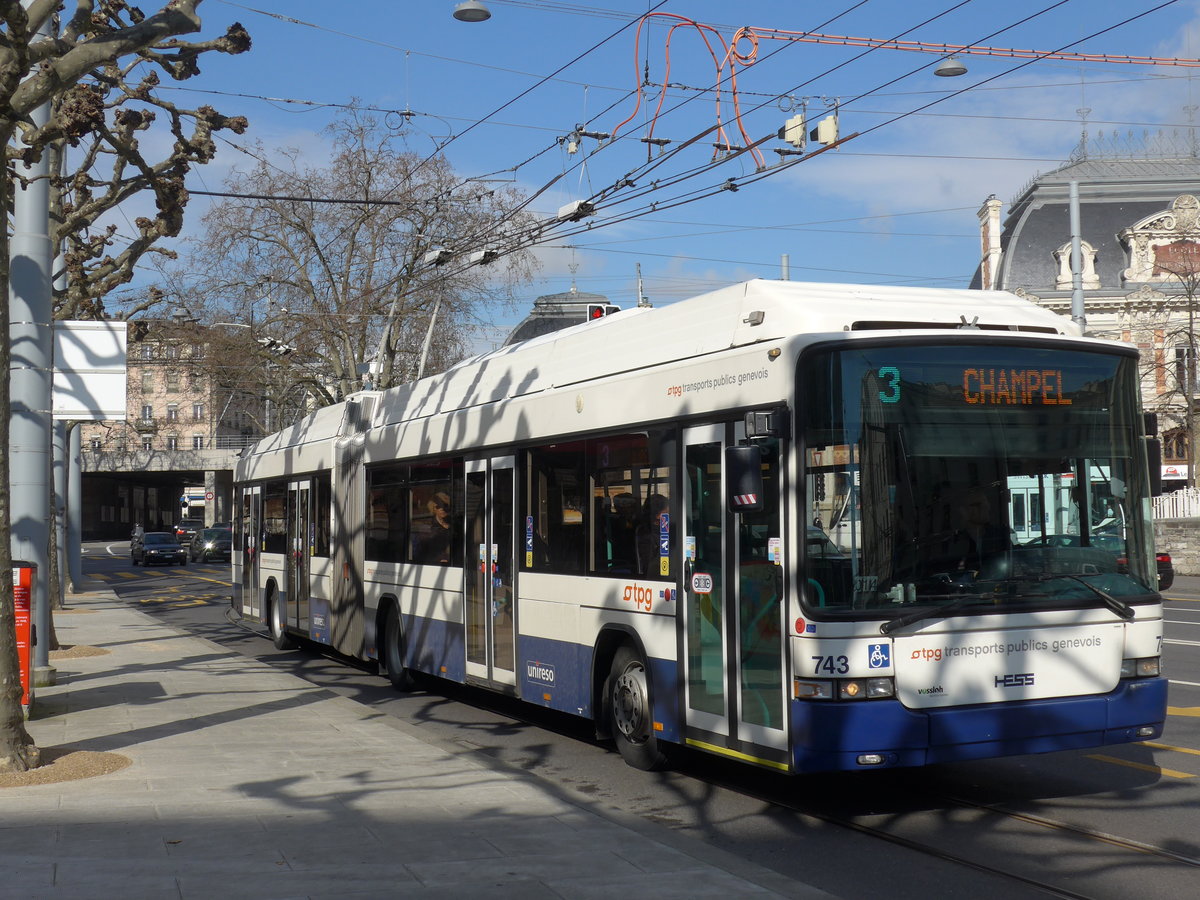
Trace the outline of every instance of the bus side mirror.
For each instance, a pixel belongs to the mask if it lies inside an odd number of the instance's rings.
[[[1146,452],[1149,475],[1151,496],[1161,496],[1163,492],[1162,465],[1162,444],[1158,437],[1148,438],[1146,440]]]
[[[1158,425],[1157,414],[1152,412],[1143,412],[1143,425],[1145,437],[1151,496],[1161,496],[1163,492],[1162,483],[1162,444],[1158,434]]]
[[[727,508],[732,512],[745,512],[762,510],[763,504],[762,451],[755,445],[727,446],[725,450],[726,498]]]

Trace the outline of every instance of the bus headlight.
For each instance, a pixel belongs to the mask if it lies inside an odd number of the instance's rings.
[[[794,698],[808,700],[857,700],[887,698],[895,696],[894,679],[888,677],[825,680],[794,679]]]
[[[811,680],[795,679],[794,684],[794,699],[817,700],[829,700],[834,698],[834,682],[826,680]]]
[[[1146,658],[1128,658],[1122,660],[1120,677],[1124,679],[1154,677],[1161,675],[1161,657],[1148,657]]]
[[[841,680],[839,683],[839,699],[858,699],[865,696],[865,683],[860,680]]]
[[[867,697],[870,699],[892,697],[895,695],[894,679],[889,677],[869,678],[866,683],[867,687]]]

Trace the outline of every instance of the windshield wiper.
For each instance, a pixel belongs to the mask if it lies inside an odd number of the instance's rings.
[[[940,606],[925,606],[880,624],[880,634],[890,634],[899,629],[923,620],[956,611],[968,605],[968,601],[985,601],[990,602],[996,595],[989,593],[968,593],[966,594],[953,594],[944,596],[956,598],[951,602]]]
[[[1058,577],[1070,579],[1086,587],[1103,600],[1106,606],[1124,620],[1130,620],[1134,618],[1136,613],[1129,603],[1117,598],[1093,584],[1084,580],[1081,576],[1074,574],[1061,574],[1047,577]]]
[[[1102,599],[1107,607],[1126,620],[1134,619],[1136,612],[1129,603],[1112,595],[1092,583],[1087,581],[1080,575],[1072,573],[1041,573],[1035,575],[1011,576],[1004,580],[1007,583],[1022,581],[1030,581],[1042,583],[1058,579],[1067,579],[1077,582]]]

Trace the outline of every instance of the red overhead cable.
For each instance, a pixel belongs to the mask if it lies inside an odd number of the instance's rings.
[[[677,29],[686,28],[699,35],[714,65],[715,72],[714,87],[716,114],[714,159],[722,150],[736,150],[728,138],[722,112],[724,86],[727,82],[733,121],[760,169],[765,162],[754,141],[750,140],[742,119],[737,79],[739,68],[746,69],[758,62],[758,45],[761,40],[780,40],[930,53],[942,55],[977,55],[1036,60],[1043,59],[1138,65],[1200,67],[1200,59],[1049,51],[872,38],[745,26],[736,30],[727,43],[715,27],[678,14],[651,12],[641,17],[638,23],[634,51],[637,102],[632,113],[610,130],[612,138],[636,116],[641,107],[644,88],[650,83],[637,72],[637,61],[643,25],[652,20],[665,20],[670,24],[664,44],[664,86],[669,84],[671,40]],[[645,140],[651,144],[666,93],[664,89],[650,118]],[[714,48],[714,41],[718,43],[723,55]]]
[[[1167,58],[1131,55],[1040,51],[1029,49],[1019,49],[884,39],[805,32],[794,32],[753,27],[742,30],[752,32],[757,38],[868,47],[940,54],[982,55],[1026,59],[1046,59],[1119,64],[1200,67],[1200,59],[1180,58]]]

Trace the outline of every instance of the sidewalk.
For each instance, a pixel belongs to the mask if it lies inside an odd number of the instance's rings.
[[[60,642],[104,648],[107,655],[57,660],[58,685],[39,689],[28,728],[40,746],[114,752],[132,758],[132,765],[112,774],[57,784],[0,788],[0,895],[6,898],[300,898],[393,897],[450,898],[607,898],[621,894],[673,897],[829,897],[822,892],[636,817],[601,809],[544,781],[467,750],[428,743],[397,720],[200,638],[187,636],[101,591],[71,597],[74,613],[55,617]]]

